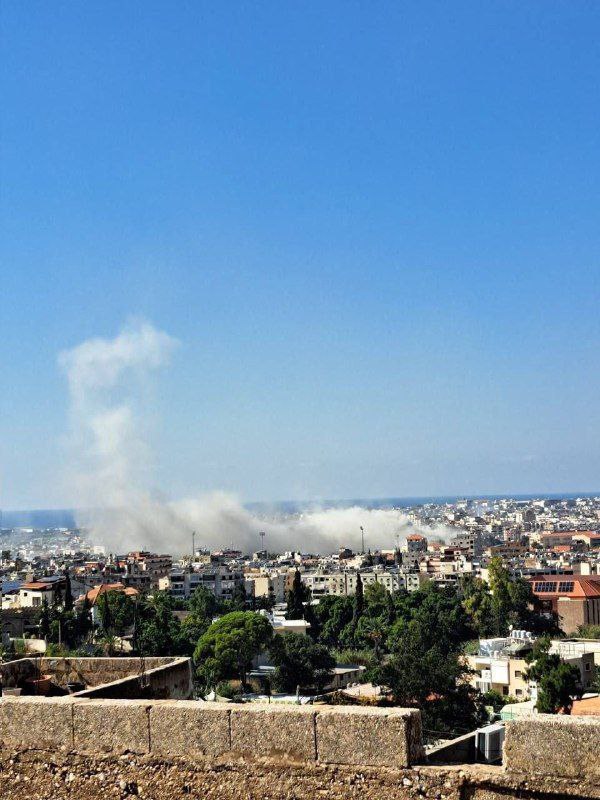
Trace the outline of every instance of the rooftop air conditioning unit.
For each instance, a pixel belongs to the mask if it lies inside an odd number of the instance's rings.
[[[492,724],[480,729],[476,732],[477,760],[487,763],[494,763],[501,762],[502,758],[502,751],[505,732],[504,724]]]

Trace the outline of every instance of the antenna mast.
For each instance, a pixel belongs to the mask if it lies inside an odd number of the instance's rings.
[[[363,526],[360,526],[361,535],[362,549],[361,551],[363,555],[365,551],[364,538],[364,530]]]

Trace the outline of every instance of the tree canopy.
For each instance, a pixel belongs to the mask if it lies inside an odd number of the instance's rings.
[[[213,689],[219,681],[237,678],[244,684],[253,659],[257,655],[270,644],[273,636],[272,626],[264,616],[253,612],[238,611],[227,614],[211,624],[204,634],[200,637],[194,652],[194,660],[197,666],[197,675],[205,690]]]
[[[298,686],[304,689],[314,687],[320,692],[331,679],[335,661],[326,646],[316,643],[310,637],[294,633],[288,633],[274,636],[270,649],[271,660],[276,669],[273,683],[276,689],[287,692],[295,692]]]
[[[554,714],[561,712],[567,714],[571,712],[574,699],[580,698],[584,690],[581,686],[579,669],[575,666],[562,661],[558,654],[549,653],[551,643],[549,637],[542,637],[534,643],[533,650],[528,659],[531,665],[527,672],[527,679],[537,681],[538,693],[536,707],[539,712]]]

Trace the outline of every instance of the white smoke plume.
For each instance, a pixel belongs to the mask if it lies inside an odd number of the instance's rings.
[[[309,511],[298,515],[265,517],[251,513],[231,494],[216,492],[193,499],[167,503],[151,490],[151,452],[144,431],[147,418],[143,402],[152,373],[169,362],[178,341],[146,322],[137,322],[128,326],[113,339],[90,339],[60,355],[59,362],[67,376],[70,396],[70,445],[72,453],[71,484],[78,499],[78,524],[89,529],[94,540],[119,553],[141,548],[178,555],[190,552],[191,532],[196,531],[196,545],[212,549],[232,546],[249,553],[260,548],[259,532],[265,532],[265,545],[272,552],[291,550],[316,553],[333,552],[344,545],[358,550],[363,527],[366,547],[392,549],[397,542],[415,529],[406,514],[396,509],[369,509],[359,506]],[[444,539],[448,531],[440,528],[426,533]]]

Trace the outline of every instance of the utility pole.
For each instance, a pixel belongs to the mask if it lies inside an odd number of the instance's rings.
[[[261,551],[264,550],[264,545],[265,531],[260,531],[259,535],[261,539]]]
[[[364,530],[363,526],[360,526],[361,535],[361,539],[362,547],[361,553],[364,554],[365,550],[364,539]]]
[[[194,561],[195,555],[195,540],[196,532],[194,531],[192,531],[192,562]]]

